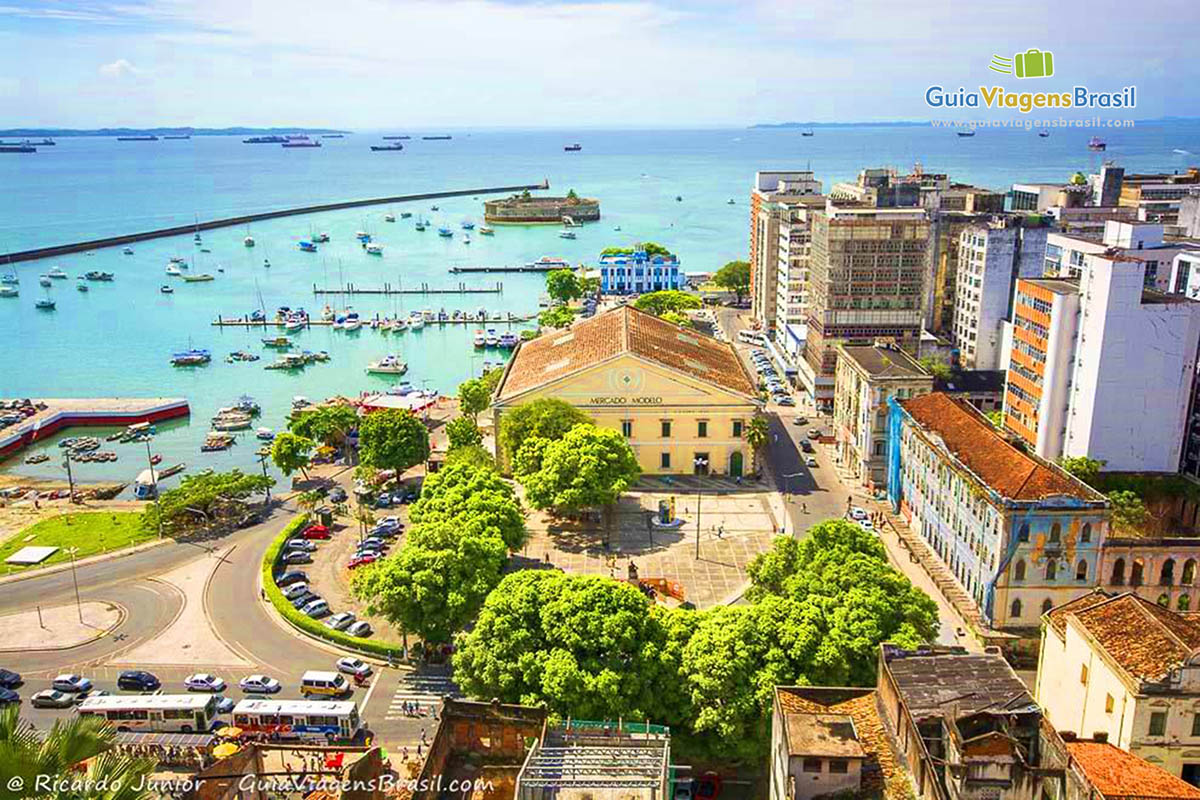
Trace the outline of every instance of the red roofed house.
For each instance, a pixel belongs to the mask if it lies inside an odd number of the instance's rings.
[[[1067,800],[1195,800],[1200,800],[1200,789],[1156,766],[1106,741],[1079,740],[1064,736],[1069,760],[1067,779]]]

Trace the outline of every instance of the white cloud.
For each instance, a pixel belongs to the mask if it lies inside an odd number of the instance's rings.
[[[126,59],[122,58],[110,63],[101,65],[98,70],[101,75],[111,78],[121,78],[139,75],[143,72]]]

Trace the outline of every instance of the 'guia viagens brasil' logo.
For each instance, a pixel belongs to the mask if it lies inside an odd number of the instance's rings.
[[[972,91],[964,87],[948,90],[940,85],[932,85],[926,90],[925,99],[928,106],[936,108],[967,108],[1010,109],[1023,113],[1052,108],[1063,109],[1136,108],[1136,87],[1132,85],[1113,91],[1094,91],[1084,85],[1073,85],[1066,91],[1012,92],[1001,86],[981,86]],[[1055,74],[1055,59],[1050,51],[1032,48],[1011,57],[993,55],[988,67],[992,71],[1013,76],[1019,79],[1050,78]]]

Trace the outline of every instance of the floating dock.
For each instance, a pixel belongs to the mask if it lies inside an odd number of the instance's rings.
[[[314,295],[352,294],[369,295],[423,295],[446,294],[498,294],[503,292],[503,283],[497,283],[493,286],[481,287],[468,287],[464,282],[455,287],[432,287],[426,283],[422,283],[415,287],[394,286],[389,283],[384,283],[382,287],[359,287],[354,284],[347,284],[343,287],[331,288],[321,288],[314,284],[313,289]]]
[[[33,415],[0,431],[0,461],[28,446],[65,428],[75,426],[118,427],[147,422],[154,423],[165,420],[190,415],[188,400],[181,398],[67,398],[32,400],[37,404],[47,406]]]
[[[510,317],[481,319],[477,318],[442,319],[429,319],[424,322],[425,326],[469,324],[482,325],[497,325],[526,323],[537,319],[538,314],[515,314]],[[271,327],[283,329],[287,326],[285,322],[273,320],[252,320],[245,316],[229,318],[220,316],[210,324],[215,327],[251,327],[266,328]],[[332,326],[331,320],[314,319],[306,323],[306,327]],[[364,319],[360,330],[371,330],[370,323],[374,320]],[[399,319],[408,319],[402,315]]]
[[[0,263],[9,263],[55,257],[107,247],[127,245],[136,242],[173,236],[191,234],[197,231],[246,225],[257,221],[373,205],[390,204],[465,196],[518,193],[529,190],[544,190],[550,188],[547,180],[537,184],[475,188],[345,201],[281,209],[221,219],[196,222],[165,228],[86,241],[0,254]]]
[[[535,264],[516,265],[468,266],[457,266],[448,268],[450,273],[542,273],[563,269],[571,269],[560,264],[546,265],[533,263]]]

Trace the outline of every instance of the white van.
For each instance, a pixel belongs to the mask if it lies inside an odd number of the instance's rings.
[[[301,680],[301,694],[306,696],[313,695],[340,696],[350,691],[350,686],[342,675],[335,672],[309,670],[304,673]]]

